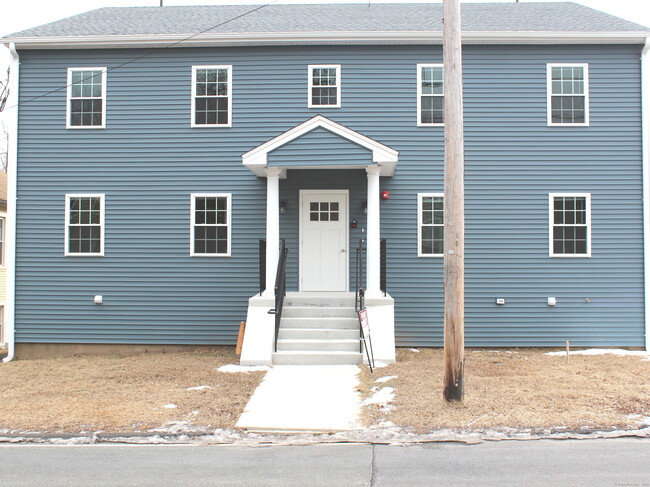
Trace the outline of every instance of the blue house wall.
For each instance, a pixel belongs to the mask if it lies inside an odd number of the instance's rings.
[[[388,292],[394,297],[397,345],[434,346],[442,345],[442,258],[417,258],[417,192],[443,192],[443,127],[416,127],[416,64],[443,62],[440,46],[385,45],[21,51],[16,279],[16,342],[61,343],[234,344],[249,299],[258,289],[258,241],[265,236],[266,180],[256,177],[242,165],[242,154],[319,113],[400,152],[395,176],[380,178],[381,189],[390,191],[390,199],[381,201],[381,233],[388,243]],[[466,186],[466,344],[470,346],[559,346],[569,339],[574,346],[644,346],[640,77],[640,46],[613,45],[533,46],[484,46],[464,46]],[[370,157],[367,151],[320,129],[270,153],[269,165],[289,166],[287,179],[280,182],[281,199],[287,201],[287,213],[280,216],[281,234],[290,246],[289,287],[297,290],[298,190],[303,189],[349,189],[350,217],[359,220],[359,228],[350,231],[351,249],[355,247],[366,221],[361,209],[366,196],[365,170],[343,168]],[[592,194],[592,258],[552,258],[548,256],[548,195],[552,192],[587,192]],[[590,127],[547,127],[546,63],[589,63]],[[228,257],[189,257],[190,193],[232,193],[232,255]],[[233,65],[232,128],[190,128],[191,65]],[[64,195],[68,193],[105,193],[105,255],[101,257],[64,257]],[[67,67],[108,67],[106,129],[65,130]],[[307,109],[307,65],[341,64],[342,108]],[[101,307],[92,303],[94,294],[105,297]],[[554,308],[545,303],[550,295],[559,301]],[[506,298],[506,306],[496,306],[495,298]],[[315,169],[291,169],[308,164]],[[335,164],[341,169],[317,169]]]

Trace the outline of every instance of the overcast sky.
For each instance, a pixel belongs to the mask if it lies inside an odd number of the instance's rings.
[[[159,6],[161,0],[5,0],[0,11],[0,37],[9,34],[98,8],[113,6]],[[576,2],[643,25],[650,27],[650,0],[575,0]],[[270,0],[164,0],[164,5],[204,5],[227,4],[267,4]],[[280,0],[274,3],[357,3],[349,0]],[[5,81],[8,58],[8,51],[0,46],[0,80]],[[484,3],[488,1],[515,1],[513,0],[473,0],[469,2],[461,1],[465,3]],[[419,0],[384,0],[389,3],[417,2]],[[441,0],[426,0],[432,3],[441,3]],[[382,3],[375,0],[369,0],[373,3]],[[524,3],[532,0],[519,0]],[[367,0],[358,3],[369,3]],[[556,1],[554,0],[537,0],[541,1]]]

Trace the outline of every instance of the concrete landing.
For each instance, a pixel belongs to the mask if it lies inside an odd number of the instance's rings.
[[[264,432],[327,432],[352,430],[358,428],[361,404],[358,388],[358,367],[354,365],[293,365],[281,366],[272,367],[254,393],[235,426],[251,431]]]

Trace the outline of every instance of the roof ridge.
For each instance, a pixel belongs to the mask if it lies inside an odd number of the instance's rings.
[[[407,3],[288,4],[250,5],[223,5],[112,7],[104,7],[11,34],[4,37],[19,42],[21,38],[96,38],[188,35],[212,30],[212,34],[290,33],[299,34],[307,33],[386,32],[442,32],[442,4],[411,2]],[[646,27],[574,2],[537,2],[514,3],[494,2],[484,3],[462,3],[463,32],[473,32],[564,33],[576,32],[581,33],[650,32]],[[422,15],[423,9],[431,14]]]

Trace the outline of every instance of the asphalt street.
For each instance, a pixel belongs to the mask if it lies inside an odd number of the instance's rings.
[[[625,438],[600,440],[552,440],[488,442],[476,445],[441,443],[411,446],[355,445],[271,446],[265,447],[164,445],[154,446],[91,445],[85,446],[0,445],[0,485],[16,487],[31,486],[94,486],[197,486],[281,486],[285,487],[354,486],[487,486],[496,485],[650,487],[650,439]]]

